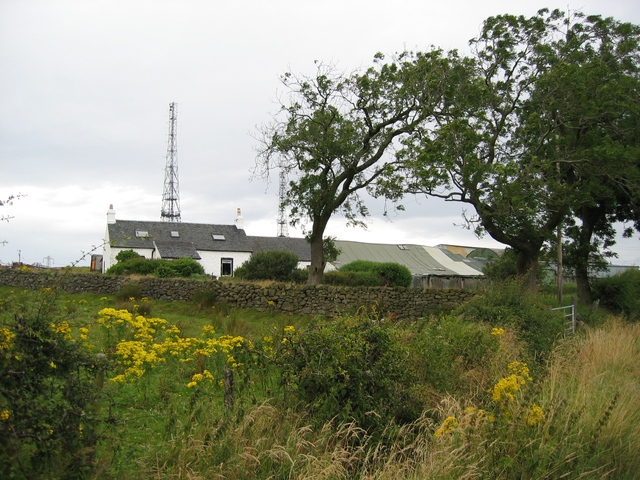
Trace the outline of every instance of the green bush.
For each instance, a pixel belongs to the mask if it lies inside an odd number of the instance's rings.
[[[600,305],[615,313],[621,314],[633,321],[637,321],[640,317],[640,270],[636,269],[629,269],[622,273],[610,277],[599,279],[593,283],[594,297],[600,300]]]
[[[345,283],[332,283],[336,285],[379,285],[395,287],[411,287],[413,279],[411,273],[405,266],[392,262],[376,262],[364,260],[357,260],[341,267],[338,272],[360,274],[365,273],[378,277],[377,283],[369,283],[371,279],[360,279],[358,275],[342,277],[334,276],[328,281],[341,282],[346,282],[349,278],[358,283],[353,284]]]
[[[180,258],[175,260],[157,259],[148,259],[141,257],[120,262],[110,267],[106,272],[107,274],[118,275],[138,274],[139,275],[155,275],[162,278],[173,277],[189,277],[193,275],[201,275],[205,272],[203,268],[196,260],[189,258]]]
[[[106,274],[121,275],[135,274],[144,275],[149,275],[154,273],[157,266],[157,260],[150,260],[143,258],[139,258],[121,262],[111,266],[106,272]]]
[[[253,254],[248,261],[235,270],[234,274],[236,277],[248,280],[266,280],[291,281],[295,270],[299,261],[297,256],[291,252],[275,250],[264,252],[257,252]]]
[[[170,265],[166,263],[162,263],[164,264],[157,265],[154,272],[157,277],[164,278],[171,278],[180,276],[178,272]]]
[[[97,440],[99,421],[94,407],[98,394],[95,376],[100,373],[93,355],[71,337],[71,328],[66,320],[67,316],[57,308],[54,293],[49,289],[45,289],[20,303],[14,303],[15,311],[0,318],[0,469],[3,478],[91,478]]]
[[[303,333],[288,335],[283,339],[279,361],[287,382],[305,410],[320,424],[333,419],[338,423],[355,420],[358,425],[371,433],[387,426],[391,419],[401,423],[413,421],[421,413],[421,405],[410,393],[413,382],[405,348],[398,338],[394,325],[362,316],[354,317],[342,317],[330,320],[321,320]]]
[[[194,259],[190,258],[178,258],[180,259],[173,260],[169,262],[169,266],[181,277],[187,278],[193,275],[200,275],[204,274],[204,269],[200,263]]]
[[[460,315],[448,315],[439,318],[433,317],[428,320],[420,320],[414,324],[411,339],[412,364],[421,380],[438,392],[446,392],[453,395],[464,395],[477,388],[477,379],[468,376],[468,372],[487,367],[499,347],[499,340],[495,335],[491,335],[491,328],[485,324],[465,321]]]
[[[524,341],[533,360],[542,362],[550,352],[555,342],[562,336],[564,329],[564,317],[558,312],[552,311],[549,307],[541,303],[535,294],[526,291],[520,281],[509,281],[492,283],[483,295],[475,297],[457,309],[455,313],[464,315],[465,320],[469,321],[486,323],[494,327],[512,327],[517,331],[520,339]]]
[[[482,270],[485,276],[491,280],[498,281],[503,281],[516,278],[517,276],[517,263],[516,265],[517,256],[516,251],[511,248],[506,248],[502,255],[495,259],[484,265]]]
[[[118,263],[136,259],[140,258],[144,258],[142,256],[132,250],[123,250],[118,253],[115,258]]]
[[[290,279],[292,281],[299,284],[306,284],[308,280],[308,270],[303,268],[296,268],[292,273]]]
[[[388,262],[386,263],[382,263],[378,265],[375,271],[383,278],[385,285],[393,287],[410,287],[412,284],[413,278],[411,273],[407,267],[393,262]]]

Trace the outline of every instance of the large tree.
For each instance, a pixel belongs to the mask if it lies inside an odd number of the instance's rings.
[[[574,13],[571,18],[564,17],[564,31],[548,47],[548,67],[536,82],[534,91],[522,118],[523,143],[536,155],[556,163],[561,180],[570,186],[568,197],[570,211],[565,223],[565,233],[570,242],[565,249],[565,258],[576,274],[579,299],[585,303],[592,303],[589,275],[596,261],[611,253],[606,249],[615,243],[614,221],[638,221],[638,195],[640,188],[640,105],[638,98],[640,91],[640,27],[611,19]]]
[[[522,116],[535,88],[535,83],[548,66],[544,46],[552,41],[558,16],[544,12],[531,18],[504,15],[487,19],[479,37],[470,42],[473,52],[473,74],[468,82],[457,85],[455,109],[434,128],[422,131],[418,139],[407,142],[401,154],[407,165],[407,190],[469,204],[476,210],[467,219],[478,235],[487,233],[500,242],[512,247],[517,254],[517,269],[520,274],[529,274],[531,281],[535,282],[537,262],[542,246],[547,242],[567,212],[566,185],[559,181],[555,167],[547,160],[533,155],[520,139]]]
[[[408,141],[402,155],[411,169],[408,175],[408,190],[471,204],[476,214],[469,219],[479,234],[486,232],[495,239],[512,247],[517,254],[518,274],[528,274],[533,285],[540,251],[554,238],[558,227],[575,215],[581,227],[581,240],[590,244],[594,234],[608,241],[612,219],[621,219],[620,202],[631,202],[637,175],[637,153],[629,150],[630,140],[637,137],[637,98],[637,27],[596,17],[568,16],[561,12],[543,10],[531,18],[504,15],[487,19],[479,37],[471,41],[475,64],[473,82],[459,85],[456,99],[457,111],[430,131],[424,131],[418,142]],[[576,248],[577,258],[585,252]]]
[[[256,173],[267,177],[272,169],[284,169],[291,178],[283,205],[289,208],[291,224],[311,222],[308,237],[311,249],[310,284],[320,284],[325,266],[323,244],[325,228],[333,215],[342,214],[349,224],[362,224],[369,214],[360,194],[365,191],[394,200],[402,195],[397,173],[400,160],[391,154],[395,147],[426,121],[440,116],[447,108],[447,97],[451,87],[451,79],[458,75],[466,75],[467,70],[454,54],[446,55],[436,49],[420,54],[403,53],[387,63],[382,55],[377,55],[372,66],[362,73],[340,74],[331,66],[319,64],[315,76],[304,76],[287,73],[281,79],[287,91],[273,122],[262,130],[261,146],[256,165]]]

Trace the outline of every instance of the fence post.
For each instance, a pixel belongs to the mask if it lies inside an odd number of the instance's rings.
[[[226,410],[228,411],[232,410],[235,402],[234,385],[234,377],[233,370],[227,365],[225,365],[224,372],[224,405]]]

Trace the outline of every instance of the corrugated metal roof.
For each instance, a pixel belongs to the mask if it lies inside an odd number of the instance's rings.
[[[411,244],[377,244],[336,240],[336,246],[342,251],[334,263],[337,268],[356,260],[367,260],[379,262],[394,262],[406,266],[413,275],[425,276],[429,275],[450,276],[483,276],[482,272],[466,262],[463,256],[453,254],[447,255],[438,248]]]

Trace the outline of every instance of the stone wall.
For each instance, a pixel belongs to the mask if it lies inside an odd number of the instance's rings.
[[[226,301],[230,307],[257,309],[263,311],[273,310],[296,314],[327,316],[354,312],[361,308],[374,306],[381,313],[393,312],[399,318],[417,318],[461,304],[476,294],[467,290],[370,287],[350,287],[321,285],[315,286],[283,284],[275,283],[268,286],[261,286],[249,283],[210,281],[195,281],[183,279],[163,279],[151,277],[132,278],[128,277],[94,274],[72,274],[26,271],[15,269],[0,268],[0,285],[29,289],[38,289],[55,285],[69,293],[90,293],[114,295],[126,284],[135,283],[140,285],[143,296],[164,301],[189,301],[197,290],[215,290],[217,301]]]

